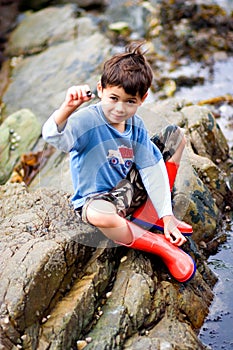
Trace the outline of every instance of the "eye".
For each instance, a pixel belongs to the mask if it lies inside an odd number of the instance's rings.
[[[118,100],[117,97],[113,96],[110,96],[110,99],[115,102]]]
[[[134,100],[128,100],[127,103],[130,104],[136,104],[136,101]]]

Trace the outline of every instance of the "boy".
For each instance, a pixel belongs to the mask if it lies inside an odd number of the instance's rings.
[[[97,92],[101,102],[75,111],[83,103],[93,98],[88,85],[74,86],[68,89],[65,99],[59,109],[55,111],[45,124],[43,128],[43,136],[45,140],[64,152],[70,152],[71,170],[74,188],[74,194],[72,198],[74,209],[80,213],[82,220],[99,228],[106,237],[123,245],[153,253],[161,256],[172,274],[177,280],[184,282],[191,278],[195,270],[195,264],[189,256],[176,246],[182,246],[186,239],[182,233],[192,233],[192,227],[176,219],[172,211],[170,189],[173,185],[185,143],[183,135],[178,127],[170,126],[157,138],[152,143],[142,120],[136,113],[137,109],[146,98],[153,78],[152,71],[141,50],[141,45],[131,44],[125,52],[114,56],[105,62],[102,76],[97,85]],[[164,231],[164,235],[153,234],[125,218],[132,214],[136,221],[143,217],[149,207],[156,226]]]

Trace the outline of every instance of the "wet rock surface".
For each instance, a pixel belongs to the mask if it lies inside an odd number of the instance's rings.
[[[1,308],[1,327],[3,344],[9,341],[15,344],[20,344],[25,349],[66,349],[75,348],[75,344],[78,339],[92,339],[87,348],[112,347],[123,346],[125,340],[140,330],[141,334],[151,328],[156,341],[175,343],[172,331],[168,325],[173,320],[180,324],[180,333],[193,348],[198,348],[199,341],[191,329],[198,329],[202,324],[213,295],[211,289],[217,279],[207,267],[204,260],[198,258],[198,270],[193,280],[186,285],[179,284],[171,278],[162,262],[154,256],[120,247],[108,247],[108,243],[100,234],[100,249],[81,244],[84,233],[86,241],[97,230],[81,223],[70,207],[68,195],[57,190],[43,189],[30,193],[23,184],[9,184],[1,186],[1,272],[0,296],[2,301]],[[196,259],[197,253],[189,244],[186,248]],[[157,333],[156,328],[165,327],[162,335]],[[205,290],[205,299],[201,298]]]
[[[152,64],[156,77],[153,88],[159,89],[159,97],[172,97],[179,84],[179,80],[171,78],[169,71],[179,63],[176,58],[188,59],[195,51],[199,59],[205,42],[204,56],[207,61],[217,52],[214,58],[221,56],[220,52],[231,51],[231,18],[217,8],[191,3],[186,4],[176,1],[169,4],[155,1],[150,4],[141,3],[137,5],[122,1],[112,2],[98,18],[94,12],[88,13],[81,8],[99,4],[89,1],[75,2],[71,5],[62,0],[50,7],[46,1],[31,1],[30,6],[35,10],[48,6],[40,11],[24,13],[16,29],[11,33],[5,53],[8,60],[4,62],[1,73],[4,77],[4,84],[0,87],[2,102],[2,118],[0,128],[0,149],[2,180],[0,190],[0,218],[1,226],[0,267],[0,347],[4,349],[102,349],[206,349],[197,336],[207,314],[213,295],[212,289],[218,277],[206,265],[206,257],[225,237],[217,235],[217,229],[221,224],[220,216],[231,195],[228,182],[230,151],[226,141],[210,109],[195,105],[190,102],[171,98],[159,102],[145,103],[139,111],[145,122],[151,137],[167,124],[176,123],[184,129],[187,139],[187,146],[176,181],[173,196],[174,211],[177,217],[193,225],[194,233],[183,248],[196,261],[197,271],[194,278],[186,284],[178,283],[171,277],[162,261],[155,256],[117,246],[103,237],[94,227],[82,224],[69,205],[72,192],[68,156],[51,149],[39,138],[42,124],[62,101],[66,90],[70,85],[82,82],[89,83],[94,92],[103,61],[116,50],[114,45],[145,36],[148,40],[148,56]],[[11,122],[14,118],[14,132],[21,137],[19,146],[12,150]],[[208,33],[218,41],[218,45],[208,39],[203,23],[212,30]],[[174,44],[179,38],[179,49],[174,56]],[[163,27],[168,39],[164,46]]]

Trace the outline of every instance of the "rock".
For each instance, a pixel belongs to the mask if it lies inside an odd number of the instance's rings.
[[[139,109],[139,113],[143,118],[151,136],[155,134],[160,130],[170,124],[174,124],[178,125],[184,129],[187,141],[187,146],[182,158],[173,193],[174,214],[180,219],[190,223],[193,227],[194,232],[193,237],[197,243],[205,237],[206,241],[213,239],[215,234],[219,211],[224,203],[224,199],[227,195],[226,181],[221,175],[222,171],[215,159],[219,157],[226,160],[229,156],[229,149],[225,138],[217,125],[213,116],[208,109],[198,106],[187,106],[188,102],[175,99],[171,99],[163,102],[145,104]],[[208,135],[209,142],[205,141],[205,135]]]
[[[1,326],[4,322],[4,328],[5,337],[12,339],[16,344],[19,339],[19,333],[35,324],[36,330],[38,322],[48,315],[49,305],[53,305],[67,288],[74,270],[78,273],[77,264],[81,267],[91,255],[93,248],[85,247],[79,244],[76,234],[78,234],[77,227],[66,232],[63,227],[56,239],[51,230],[53,223],[56,227],[56,209],[61,213],[66,200],[58,206],[53,208],[53,199],[40,191],[31,196],[23,186],[11,185],[1,187],[1,198],[5,197],[1,203],[1,272],[0,298],[2,302],[1,307]],[[13,321],[7,324],[4,320],[8,317]],[[72,219],[75,224],[75,217],[74,215]],[[57,195],[50,192],[50,196]],[[61,196],[59,200],[65,200]],[[9,233],[4,235],[4,231]],[[62,224],[59,218],[61,228]]]
[[[209,189],[198,176],[198,174],[192,168],[189,163],[182,162],[179,171],[179,173],[176,180],[173,198],[174,213],[178,218],[191,224],[194,232],[193,239],[197,242],[203,239],[207,241],[212,239],[215,234],[218,218],[219,211],[217,206]]]
[[[110,52],[111,46],[107,38],[99,32],[97,28],[89,18],[74,18],[74,7],[68,4],[63,8],[49,8],[27,16],[12,34],[12,38],[20,36],[21,40],[12,39],[12,43],[9,47],[9,53],[19,55],[21,52],[26,54],[40,52],[36,55],[34,55],[20,59],[14,67],[12,73],[12,81],[9,86],[2,99],[5,106],[3,113],[5,115],[12,113],[21,108],[30,108],[38,117],[42,125],[49,116],[62,102],[65,96],[67,89],[72,85],[84,82],[90,84],[93,91],[95,91],[101,68],[102,63],[106,58]],[[69,53],[64,60],[64,52],[69,52]],[[46,23],[48,17],[51,24]],[[10,103],[14,99],[14,104]],[[43,25],[39,24],[41,20]],[[51,15],[53,19],[51,22]]]
[[[153,299],[152,305],[150,309],[150,313],[146,322],[145,326],[149,326],[149,331],[146,336],[135,335],[125,342],[125,349],[137,349],[158,348],[190,350],[193,349],[205,349],[204,345],[199,341],[193,329],[189,329],[189,327],[185,321],[186,316],[190,320],[193,327],[197,329],[199,328],[208,312],[208,306],[212,299],[212,292],[207,282],[205,284],[198,273],[187,289],[177,288],[166,281],[162,281],[160,286],[157,289]],[[205,300],[202,299],[201,294],[202,287],[205,292]],[[182,346],[179,345],[181,339],[185,338],[186,339]],[[181,314],[179,316],[176,314],[176,310],[180,310]],[[188,300],[186,299],[188,295]]]
[[[81,340],[77,341],[77,350],[81,350],[85,348],[87,344],[88,343],[84,340]]]
[[[217,124],[215,119],[211,112],[205,107],[193,106],[189,106],[182,109],[183,116],[187,123],[190,133],[192,146],[195,150],[197,154],[201,156],[206,157],[216,162],[217,159],[220,159],[224,161],[227,160],[229,153],[229,147],[225,138],[221,130]]]
[[[11,57],[23,55],[29,55],[44,51],[45,48],[58,43],[63,43],[73,39],[77,34],[78,26],[79,28],[77,17],[77,7],[72,4],[59,7],[49,7],[35,13],[29,12],[25,13],[23,18],[20,23],[11,34],[9,38],[6,50],[6,54]]]
[[[13,169],[21,154],[32,148],[35,144],[40,136],[41,132],[41,128],[39,123],[36,117],[30,110],[26,109],[22,109],[14,113],[7,118],[0,126],[0,157],[1,161],[0,168],[0,184],[4,184],[9,178],[13,170]]]
[[[174,122],[183,128],[187,137],[187,148],[180,167],[173,194],[174,212],[180,217],[193,225],[194,233],[182,248],[196,261],[197,271],[194,278],[189,282],[184,284],[174,281],[163,262],[156,256],[123,247],[117,247],[92,226],[81,223],[71,207],[70,198],[72,191],[68,156],[57,151],[52,154],[47,163],[30,185],[30,192],[24,184],[7,183],[0,187],[0,220],[1,224],[0,267],[0,347],[8,349],[40,350],[51,349],[68,350],[83,346],[87,349],[125,348],[130,349],[154,348],[184,350],[205,348],[198,338],[198,332],[203,323],[213,296],[212,289],[217,279],[208,266],[199,246],[211,246],[211,240],[215,237],[219,211],[225,201],[226,189],[221,167],[228,157],[226,142],[211,113],[206,109],[173,99],[164,102],[144,104],[139,110],[152,137],[162,127]],[[162,29],[161,23],[167,19],[159,14],[161,2],[155,0],[149,4],[144,1],[142,6],[126,4],[123,0],[112,2],[103,17],[99,19],[87,15],[76,6],[92,6],[94,1],[77,1],[70,5],[53,7],[22,15],[18,26],[11,35],[8,51],[10,61],[6,62],[5,75],[11,72],[10,85],[6,77],[2,86],[5,118],[19,108],[29,108],[39,119],[36,127],[32,126],[26,134],[31,136],[32,130],[40,130],[41,125],[61,102],[68,87],[82,81],[89,84],[94,92],[103,63],[113,49],[108,37],[110,32],[101,33],[97,23],[108,29],[108,23],[126,21],[132,37],[139,38],[148,33],[148,26],[152,27],[154,37],[150,44],[152,48]],[[7,160],[9,149],[9,136],[14,147],[19,130],[11,134],[3,121],[0,128],[1,162]],[[17,157],[26,160],[37,154],[40,160],[45,146],[40,139],[28,158],[21,157],[32,148],[21,149]],[[190,28],[189,23],[183,20],[177,24],[178,34],[185,41],[185,28]],[[48,2],[34,0],[23,4],[38,9],[43,6]],[[168,95],[173,95],[174,85],[169,87]],[[168,45],[161,52],[169,53]],[[108,1],[95,1],[102,4]]]
[[[9,61],[5,61],[2,65],[1,67],[0,74],[0,96],[2,96],[9,83],[9,79],[11,67],[10,66]],[[2,112],[2,105],[0,105],[0,115]]]
[[[39,172],[39,176],[35,177],[30,184],[30,188],[33,190],[37,189],[41,187],[55,188],[63,190],[67,193],[72,194],[73,192],[73,185],[70,172],[70,168],[69,155],[62,153],[56,149],[55,151],[49,159],[45,166]],[[42,148],[46,147],[46,145]]]
[[[116,33],[116,35],[122,35],[120,36],[125,37],[129,36],[131,31],[127,22],[126,22],[120,21],[122,22],[115,22],[110,24],[109,27],[110,30]]]
[[[0,24],[0,69],[3,62],[4,62],[6,58],[4,54],[5,47],[7,46],[7,41],[9,33],[15,26],[16,24],[16,19],[18,15],[19,11],[19,8],[18,10],[20,0],[10,0],[6,1],[1,1],[0,6],[1,19]],[[0,74],[0,91],[1,89],[2,81],[2,77]],[[0,93],[1,95],[1,90]]]
[[[135,337],[127,341],[124,349],[129,350],[154,349],[165,349],[174,350],[178,349],[187,350],[204,350],[207,348],[198,340],[194,331],[190,330],[186,323],[179,322],[175,319],[170,319],[165,316],[161,322],[155,328],[150,331],[146,337]],[[178,344],[180,343],[180,339],[185,335],[183,334],[190,334],[186,338],[186,342],[182,345],[182,349]],[[168,335],[166,330],[168,326],[170,335]]]
[[[49,116],[62,102],[65,96],[67,89],[78,82],[84,82],[89,83],[94,92],[98,79],[96,75],[103,61],[107,55],[109,50],[108,41],[100,34],[97,31],[96,33],[80,40],[69,41],[56,46],[52,46],[43,52],[37,55],[23,59],[15,68],[13,74],[13,80],[3,97],[3,101],[6,106],[4,113],[10,113],[22,107],[30,108],[39,118],[41,124],[45,122]],[[69,52],[69,54],[64,61],[63,52]],[[10,102],[13,98],[15,102],[13,106]],[[89,73],[95,72],[91,79]],[[90,53],[89,47],[93,47]]]
[[[169,47],[169,51],[174,53],[170,57],[189,57],[193,60],[207,60],[215,52],[219,50],[231,53],[233,48],[232,41],[232,19],[231,15],[227,15],[226,11],[216,4],[210,3],[207,4],[201,1],[188,2],[181,5],[180,1],[176,0],[170,3],[163,1],[160,2],[160,15],[158,16],[159,22],[156,26],[162,26],[162,30],[160,32],[160,37],[165,47]],[[157,32],[155,32],[153,26],[151,26],[150,37],[157,36]],[[230,28],[226,36],[225,28],[226,26]],[[177,44],[179,41],[179,47]]]
[[[120,347],[124,342],[125,337],[130,337],[143,327],[158,323],[163,317],[165,308],[169,318],[180,320],[182,316],[183,322],[186,318],[190,321],[183,326],[188,334],[192,333],[190,326],[198,328],[202,323],[212,296],[211,287],[216,281],[202,259],[198,257],[198,271],[195,277],[187,286],[176,283],[175,287],[163,263],[154,256],[122,247],[114,248],[101,234],[94,245],[92,240],[97,234],[96,229],[81,223],[69,205],[69,198],[64,192],[57,190],[40,189],[31,193],[21,184],[8,183],[0,188],[1,204],[1,238],[0,257],[1,276],[0,297],[2,301],[0,323],[2,330],[2,341],[10,341],[26,349],[70,349],[78,339],[93,339],[85,348],[97,348],[101,343],[103,348],[108,344]],[[204,290],[205,300],[201,299]],[[193,344],[199,340],[194,338]],[[183,334],[186,340],[187,335]]]
[[[211,193],[211,195],[215,201],[218,208],[222,209],[223,202],[225,197],[227,196],[227,192],[226,179],[224,179],[224,173],[222,169],[209,158],[200,156],[196,154],[189,147],[189,156],[190,162],[200,178],[202,179],[203,183],[207,186]]]
[[[162,101],[145,103],[138,109],[138,113],[143,119],[149,132],[151,137],[165,127],[170,124],[176,124],[183,127],[184,125],[184,120],[183,115],[181,111],[185,105],[186,101],[175,99],[167,99],[169,100]]]
[[[58,348],[65,349],[74,344],[75,340],[79,338],[82,331],[92,321],[95,316],[95,310],[97,303],[97,301],[107,286],[112,275],[115,263],[114,260],[114,250],[108,252],[104,249],[98,249],[89,261],[83,271],[83,276],[76,280],[67,295],[59,302],[57,304],[52,311],[49,319],[42,325],[40,339],[38,345],[40,349],[42,344],[47,343],[50,348],[54,350]]]
[[[105,17],[110,24],[110,28],[109,28],[112,32],[113,40],[117,40],[117,34],[120,38],[124,38],[128,42],[129,37],[133,37],[135,41],[146,37],[146,34],[149,29],[148,27],[149,21],[148,19],[151,14],[152,8],[148,3],[148,7],[146,3],[141,6],[132,2],[126,2],[123,0],[119,0],[117,1],[110,1],[109,5],[106,9],[105,13]]]

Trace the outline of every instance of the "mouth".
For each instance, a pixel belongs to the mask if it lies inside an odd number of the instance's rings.
[[[119,120],[123,121],[124,120],[124,116],[120,115],[111,115],[111,118],[115,120]]]

